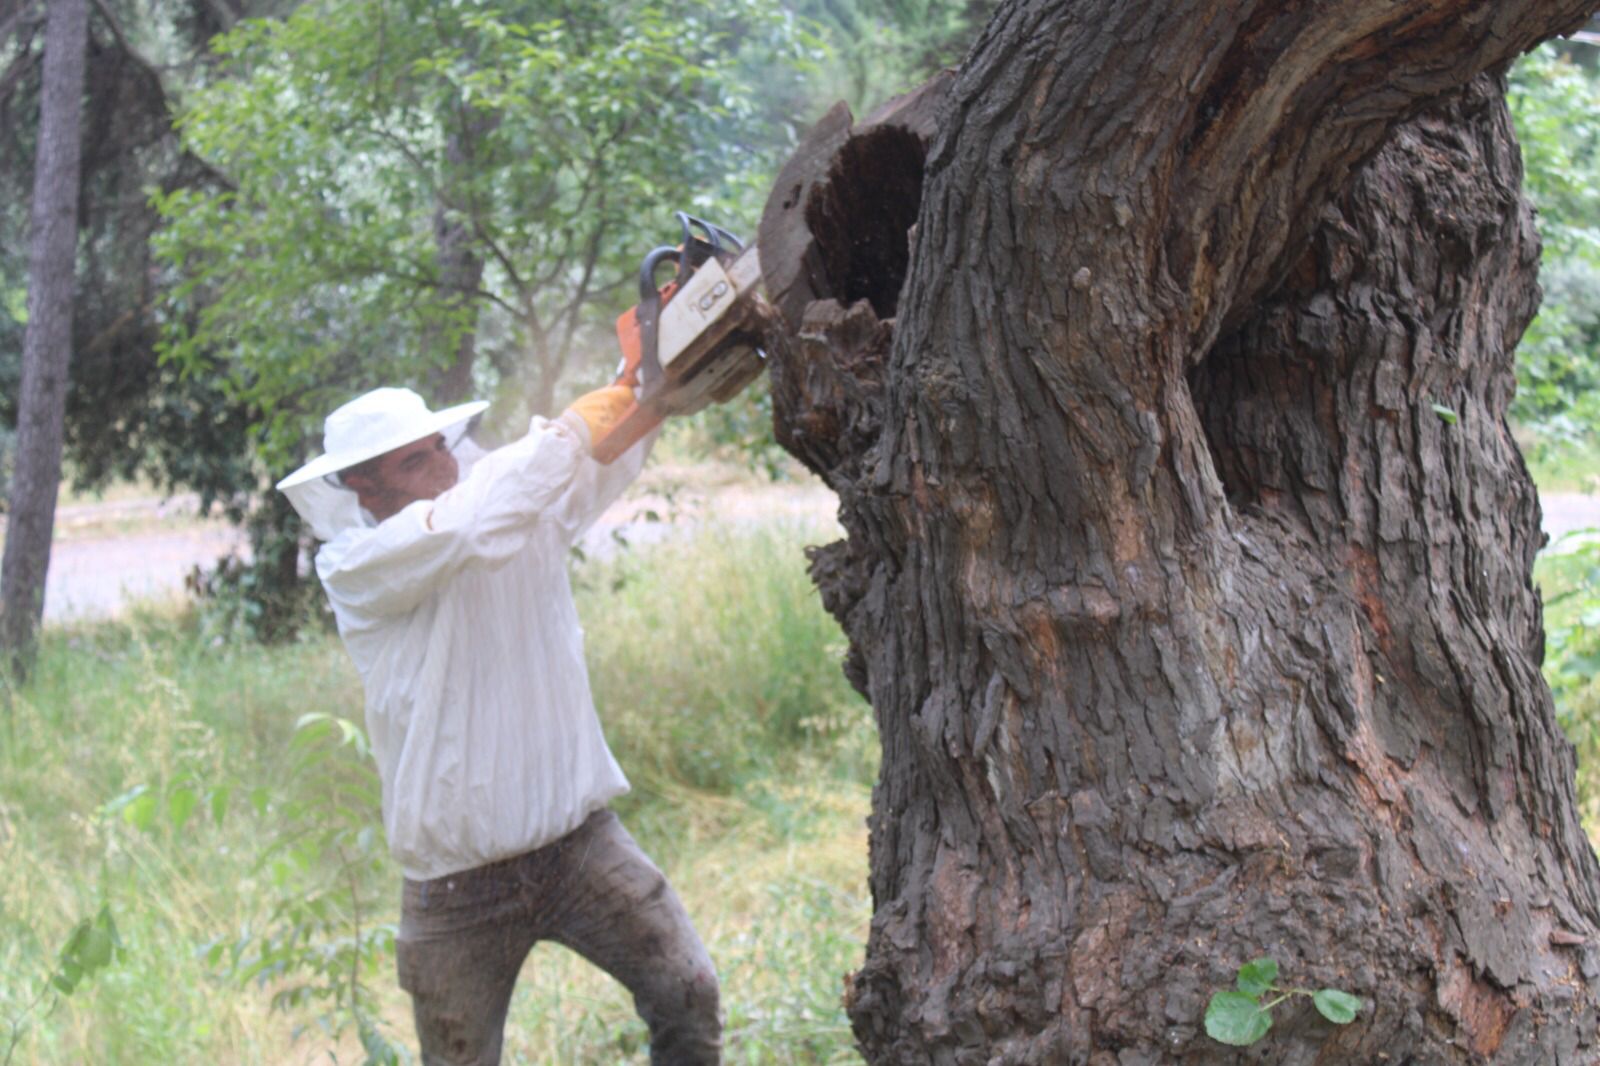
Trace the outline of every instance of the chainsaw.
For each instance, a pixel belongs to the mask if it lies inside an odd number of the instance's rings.
[[[610,463],[669,416],[690,414],[735,397],[765,370],[765,356],[760,347],[760,329],[769,312],[761,292],[760,262],[755,247],[747,248],[727,230],[679,211],[676,216],[682,230],[681,244],[653,249],[643,259],[639,273],[639,303],[617,318],[616,332],[623,359],[617,382],[635,388],[636,399],[612,428],[593,444],[592,454],[602,463]],[[668,262],[676,266],[671,279],[658,287],[658,273]]]

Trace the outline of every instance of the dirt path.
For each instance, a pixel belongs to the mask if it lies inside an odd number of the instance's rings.
[[[133,602],[182,597],[185,579],[196,566],[211,567],[221,557],[247,550],[240,532],[224,522],[195,520],[195,499],[178,497],[164,501],[150,499],[79,505],[60,509],[46,589],[45,618],[48,624],[115,616]],[[648,480],[609,509],[586,534],[579,546],[587,556],[605,558],[624,543],[643,546],[711,524],[743,526],[782,521],[828,530],[836,512],[837,498],[819,483],[698,485],[669,470]]]
[[[1600,495],[1591,495],[1576,493],[1551,493],[1541,497],[1543,512],[1543,528],[1550,537],[1552,545],[1564,535],[1578,530],[1600,528]]]
[[[219,557],[244,549],[239,532],[221,521],[193,520],[194,500],[181,497],[166,501],[138,500],[62,508],[46,591],[45,618],[48,624],[114,616],[132,602],[182,596],[185,578],[195,566],[212,566]],[[819,529],[819,540],[835,519],[837,500],[819,483],[697,485],[692,475],[670,471],[651,477],[640,492],[631,493],[608,510],[582,540],[581,549],[594,558],[615,552],[620,538],[633,546],[653,543],[713,523],[747,526],[781,520]],[[1558,492],[1544,497],[1544,527],[1553,542],[1567,532],[1600,526],[1600,496]]]

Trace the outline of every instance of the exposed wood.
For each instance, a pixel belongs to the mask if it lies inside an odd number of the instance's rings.
[[[1514,345],[1535,309],[1537,248],[1496,67],[1545,36],[1578,26],[1594,2],[1341,0],[1324,4],[1022,0],[1004,5],[946,91],[920,173],[907,173],[901,134],[851,130],[846,113],[824,118],[776,184],[760,231],[764,270],[785,324],[769,341],[778,439],[839,491],[846,540],[813,553],[813,577],[852,642],[846,670],[875,706],[884,754],[872,821],[873,932],[847,1001],[861,1046],[872,1063],[1586,1063],[1600,1058],[1600,871],[1573,809],[1572,760],[1538,671],[1542,635],[1530,571],[1538,534],[1537,499],[1505,425]],[[1204,1003],[1246,959],[1274,956],[1287,984],[1346,988],[1368,1001],[1357,1023],[1336,1029],[1304,1005],[1284,1004],[1264,1045],[1246,1058],[1203,1035]],[[903,276],[894,273],[902,237],[851,222],[900,211],[906,195],[918,199]]]
[[[884,246],[888,231],[878,225],[897,210],[914,210],[920,198],[921,161],[950,81],[949,73],[939,75],[916,90],[887,102],[856,126],[845,103],[836,104],[808,133],[777,177],[759,228],[757,245],[763,249],[763,270],[768,298],[794,331],[812,300],[834,298],[847,303],[864,294],[834,291],[863,280],[847,267],[852,247],[876,255],[891,254]],[[843,190],[830,193],[830,178],[848,168],[851,182],[870,183],[875,175],[860,170],[886,164],[894,169],[871,196],[838,196]],[[889,261],[895,284],[905,276],[904,247]],[[898,224],[895,240],[910,226],[909,217]],[[887,143],[874,146],[875,137],[887,137]]]

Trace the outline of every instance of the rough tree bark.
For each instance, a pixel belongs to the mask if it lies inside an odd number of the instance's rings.
[[[778,179],[759,234],[768,285],[784,321],[769,338],[779,440],[838,490],[847,539],[813,553],[813,576],[852,643],[846,670],[874,705],[884,750],[871,836],[872,935],[846,997],[860,1045],[872,1063],[1584,1063],[1600,1061],[1600,870],[1574,815],[1573,760],[1538,672],[1543,630],[1529,569],[1539,540],[1537,498],[1505,425],[1514,346],[1537,304],[1537,246],[1497,68],[1544,36],[1581,24],[1594,0],[1270,3],[1241,0],[1017,0],[1002,7],[959,72],[853,127],[843,110],[822,120]],[[1360,1019],[1341,1029],[1288,1002],[1262,1045],[1242,1053],[1209,1041],[1200,1026],[1207,998],[1256,955],[1274,956],[1290,985],[1344,987],[1369,1001]]]
[[[88,0],[51,0],[48,6],[35,179],[32,203],[28,302],[18,409],[15,467],[8,509],[5,549],[0,566],[0,644],[13,672],[23,676],[30,667],[41,617],[61,468],[66,384],[71,351],[80,159],[80,131],[87,42]]]

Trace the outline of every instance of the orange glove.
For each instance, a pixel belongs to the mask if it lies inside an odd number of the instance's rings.
[[[588,393],[575,400],[565,411],[582,419],[589,431],[591,448],[615,426],[635,402],[634,391],[626,385],[612,385]]]

